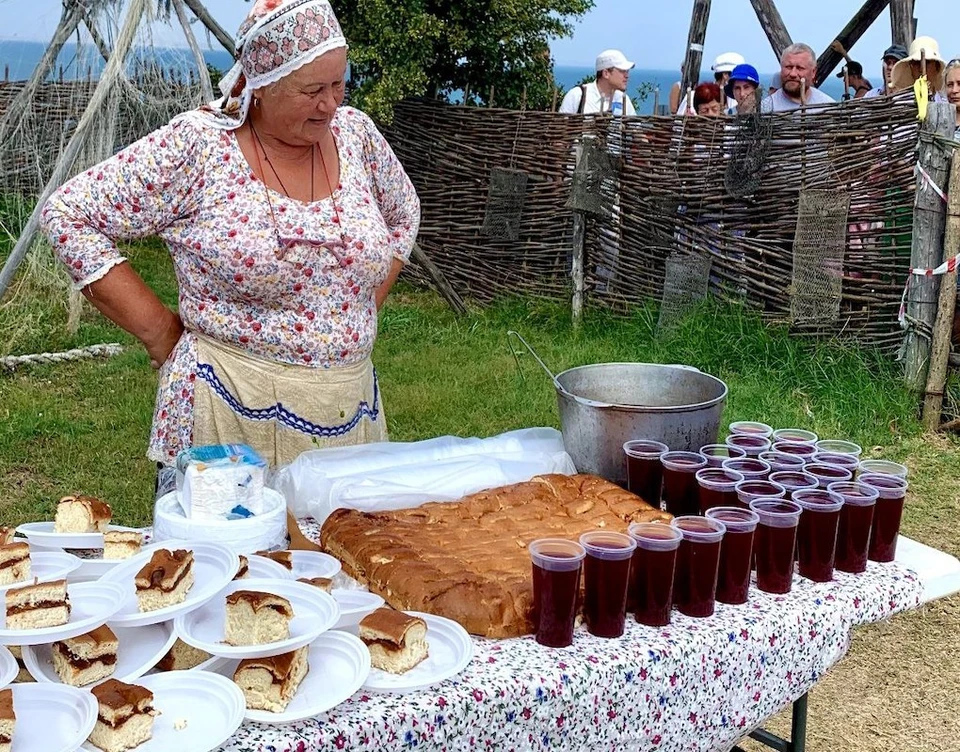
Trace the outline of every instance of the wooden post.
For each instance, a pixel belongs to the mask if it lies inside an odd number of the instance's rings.
[[[705,39],[711,6],[711,0],[694,0],[683,68],[684,76],[682,86],[683,91],[696,87],[699,82],[703,51],[703,47]]]
[[[655,116],[659,115],[660,103],[660,90],[657,86],[654,90],[654,94],[653,115]]]
[[[9,82],[9,64],[5,64],[4,67],[4,81],[5,83]]]
[[[940,278],[932,276],[915,276],[911,279],[907,308],[910,325],[906,332],[904,355],[905,380],[908,387],[918,392],[923,390],[926,384],[930,353],[930,342],[927,335],[932,329],[936,316],[937,284]],[[936,268],[941,262],[946,207],[942,198],[928,184],[923,174],[918,172],[914,216],[910,267],[915,268]],[[949,142],[956,128],[955,106],[945,103],[930,103],[922,128],[917,157],[918,164],[941,190],[945,192],[950,165],[950,155],[945,146],[936,143],[934,136]],[[925,331],[917,332],[916,321]]]
[[[436,286],[437,290],[455,312],[461,314],[467,314],[467,309],[462,299],[440,270],[416,242],[413,247],[411,255],[414,260],[423,266],[428,275]]]
[[[894,44],[901,44],[907,49],[914,38],[914,24],[913,20],[914,0],[890,0],[891,37]]]
[[[585,293],[585,236],[586,222],[583,212],[575,211],[573,217],[573,239],[571,273],[573,287],[571,305],[572,321],[574,328],[579,328],[582,321]]]
[[[173,7],[197,66],[202,95],[205,102],[209,102],[215,99],[211,81],[206,63],[187,16],[183,0],[173,0]],[[193,85],[193,72],[190,70],[190,84]]]
[[[488,100],[488,108],[493,108],[494,104],[494,97],[495,87],[491,84],[490,88]]]
[[[867,0],[835,38],[848,52],[863,35],[873,24],[890,2],[890,0]],[[843,59],[841,53],[829,45],[817,60],[816,86],[821,86]]]
[[[205,7],[202,0],[182,0],[185,4],[213,35],[221,44],[228,53],[235,59],[237,58],[237,52],[232,36],[221,27],[217,21],[210,14]]]
[[[758,19],[769,41],[778,60],[782,57],[783,51],[793,43],[790,35],[776,7],[774,0],[750,0]]]
[[[943,393],[946,382],[957,293],[957,273],[955,269],[941,277],[938,304],[932,342],[929,373],[927,378],[922,418],[925,429],[932,432],[939,427],[942,413]],[[944,241],[944,262],[956,256],[960,251],[960,155],[955,151],[952,160],[948,194],[949,200]]]

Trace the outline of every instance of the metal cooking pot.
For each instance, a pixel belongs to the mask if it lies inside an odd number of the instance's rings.
[[[627,440],[645,438],[663,442],[673,450],[698,451],[702,446],[716,441],[728,389],[723,381],[689,366],[639,363],[607,363],[576,367],[555,375],[518,333],[511,331],[508,336],[518,339],[550,377],[556,388],[564,446],[579,472],[595,474],[625,486],[626,476],[622,446]]]

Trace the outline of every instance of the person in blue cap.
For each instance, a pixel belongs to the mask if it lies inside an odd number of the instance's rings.
[[[754,66],[745,63],[736,66],[731,73],[728,81],[725,86],[725,90],[728,100],[733,99],[737,103],[735,107],[730,107],[727,111],[728,115],[747,114],[756,111],[759,99],[756,93],[760,84],[759,74]]]
[[[882,59],[884,80],[884,84],[867,92],[864,96],[866,98],[871,98],[885,95],[891,93],[892,79],[892,72],[895,64],[908,56],[908,50],[902,45],[894,44],[887,48],[883,54]]]

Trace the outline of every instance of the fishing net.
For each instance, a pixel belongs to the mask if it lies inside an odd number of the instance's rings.
[[[665,275],[662,299],[657,328],[661,330],[669,328],[676,324],[689,310],[706,297],[708,288],[712,260],[709,256],[691,253],[672,253],[665,261]]]
[[[490,184],[487,199],[484,219],[481,230],[483,234],[493,238],[518,241],[528,179],[528,174],[517,169],[492,168],[490,172]]]
[[[736,198],[752,197],[759,189],[762,176],[766,168],[773,132],[773,121],[771,116],[758,113],[739,115],[733,120],[730,133],[727,164],[724,176],[724,186],[729,195]]]
[[[849,193],[833,190],[805,190],[800,193],[797,226],[793,249],[793,263],[791,297],[791,320],[795,323],[834,322],[839,316],[850,199]]]
[[[570,196],[566,205],[569,209],[595,215],[606,216],[610,214],[614,205],[617,191],[618,161],[609,152],[605,140],[594,136],[585,136],[579,148],[579,156],[573,175]]]

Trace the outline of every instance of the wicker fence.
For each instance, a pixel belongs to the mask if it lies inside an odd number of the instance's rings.
[[[909,264],[915,182],[916,108],[908,102],[861,100],[816,112],[719,120],[658,118],[614,119],[410,103],[400,106],[387,135],[417,187],[424,207],[419,242],[457,291],[484,301],[506,293],[530,293],[559,300],[570,299],[575,209],[586,210],[584,243],[586,304],[625,311],[644,299],[671,301],[695,294],[701,282],[716,294],[741,299],[773,319],[789,321],[799,333],[844,333],[881,348],[895,348],[902,338],[896,317]]]

